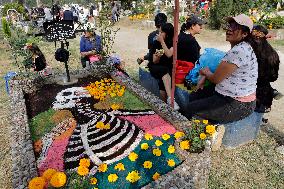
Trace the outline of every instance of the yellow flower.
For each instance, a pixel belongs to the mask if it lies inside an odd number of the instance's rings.
[[[152,167],[152,162],[150,161],[145,161],[143,164],[144,168],[147,169],[151,169]]]
[[[83,166],[79,166],[77,172],[79,175],[84,176],[88,175],[89,171],[89,169],[87,167]]]
[[[128,158],[132,161],[137,161],[135,160],[139,157],[138,156],[135,152],[131,152],[128,157],[130,157]]]
[[[203,120],[204,125],[205,124],[208,124],[208,120]]]
[[[97,184],[97,179],[95,178],[91,178],[90,180],[90,184],[95,185]]]
[[[189,141],[187,140],[180,142],[180,148],[183,150],[188,150],[190,148]]]
[[[119,163],[113,168],[116,170],[122,171],[125,170],[124,164],[120,163]]]
[[[115,174],[110,174],[108,177],[108,181],[111,182],[116,182],[118,178],[119,177]]]
[[[36,177],[34,178],[30,181],[29,182],[28,188],[31,189],[44,189],[46,182],[46,180],[42,177]]]
[[[215,132],[215,126],[211,125],[207,125],[209,126],[206,126],[206,133],[207,133],[211,135],[213,135]]]
[[[200,120],[193,120],[193,122],[198,124],[199,122],[200,124]]]
[[[142,143],[141,146],[142,151],[143,150],[147,150],[149,147],[150,146],[146,143]]]
[[[103,163],[104,164],[99,165],[98,170],[100,172],[106,172],[108,168],[107,164]]]
[[[160,174],[156,172],[153,176],[152,175],[153,180],[158,180],[160,178]]]
[[[175,147],[172,145],[171,144],[168,148],[168,152],[171,154],[175,152]]]
[[[171,136],[167,134],[163,134],[162,137],[164,141],[165,139],[165,141],[169,139],[170,137]]]
[[[161,150],[158,148],[154,149],[153,150],[153,154],[156,156],[161,156]]]
[[[136,171],[129,172],[126,178],[126,180],[132,183],[135,183],[136,182],[141,178],[138,171],[134,170]]]
[[[152,140],[153,138],[154,137],[150,134],[146,133],[144,137],[145,137],[146,140]]]
[[[57,172],[55,169],[49,169],[45,170],[42,176],[46,181],[50,181],[51,177]]]
[[[96,128],[101,129],[101,130],[104,129],[104,123],[101,121],[100,121],[96,123]]]
[[[200,135],[200,139],[204,140],[206,138],[206,134],[205,133],[201,133]]]
[[[108,130],[109,128],[110,130],[110,124],[108,122],[104,127],[104,129]]]
[[[176,132],[174,135],[175,138],[178,139],[186,135],[182,132]]]
[[[112,104],[111,107],[113,110],[118,110],[120,107],[120,105],[118,104]]]
[[[156,140],[155,143],[155,145],[159,147],[159,146],[163,145],[163,142],[159,140]]]
[[[51,186],[56,187],[54,188],[59,188],[65,185],[67,180],[67,177],[65,173],[63,172],[58,172],[56,173],[52,176],[52,177],[50,181]]]
[[[168,163],[168,166],[173,167],[175,166],[175,161],[173,159],[169,159],[167,163]]]
[[[79,165],[85,167],[87,167],[87,169],[90,165],[90,160],[85,158],[81,159],[80,158],[80,162]]]

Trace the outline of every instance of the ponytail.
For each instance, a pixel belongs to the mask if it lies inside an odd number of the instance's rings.
[[[187,24],[185,23],[183,23],[180,30],[180,33],[184,33],[185,32],[187,28]]]

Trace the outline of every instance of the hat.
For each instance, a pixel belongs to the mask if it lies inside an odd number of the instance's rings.
[[[245,26],[249,28],[250,32],[252,32],[253,26],[253,22],[250,17],[244,14],[239,14],[241,15],[238,15],[234,17],[227,17],[226,20],[227,22],[231,21],[235,21],[236,22],[240,25]]]
[[[187,19],[187,23],[191,24],[189,25],[197,24],[201,25],[207,23],[201,19],[201,18],[196,15],[192,15]]]

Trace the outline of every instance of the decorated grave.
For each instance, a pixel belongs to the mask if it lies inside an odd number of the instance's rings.
[[[122,187],[127,188],[177,188],[206,187],[207,183],[210,161],[209,145],[205,149],[205,142],[215,131],[214,127],[208,125],[202,129],[199,125],[199,121],[195,121],[196,130],[186,133],[181,132],[190,126],[189,121],[128,77],[108,66],[98,66],[91,70],[81,70],[74,72],[70,76],[78,78],[78,82],[67,86],[56,84],[60,75],[54,75],[47,78],[37,78],[32,80],[24,79],[15,79],[10,82],[12,107],[11,112],[12,129],[11,134],[13,165],[13,188],[98,188],[109,189]],[[186,150],[200,146],[204,147],[196,153],[190,153]],[[186,138],[187,134],[198,137],[197,142],[191,141]]]

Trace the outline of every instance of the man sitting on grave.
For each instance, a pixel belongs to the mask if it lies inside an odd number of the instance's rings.
[[[100,56],[99,55],[102,49],[101,38],[100,36],[96,34],[93,28],[88,25],[87,24],[84,28],[84,35],[81,37],[80,44],[81,63],[83,68],[87,67],[86,66],[86,62],[92,63],[98,61],[99,61]]]

